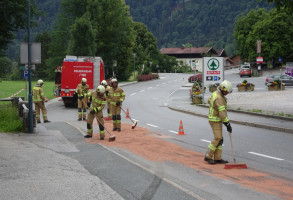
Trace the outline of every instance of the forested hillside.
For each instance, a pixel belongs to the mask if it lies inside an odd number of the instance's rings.
[[[259,4],[257,0],[173,0],[126,0],[126,4],[130,5],[130,12],[135,21],[137,21],[145,23],[149,29],[157,38],[159,48],[166,47],[177,47],[189,43],[193,46],[212,46],[216,48],[225,48],[226,52],[231,55],[235,49],[235,42],[233,36],[234,23],[237,16],[248,13],[251,9],[257,9],[263,7],[268,9],[273,7],[273,4],[268,5],[265,1]]]

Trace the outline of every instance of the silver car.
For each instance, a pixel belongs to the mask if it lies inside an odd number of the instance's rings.
[[[270,75],[266,78],[265,85],[267,85],[269,83],[274,81],[275,80],[281,80],[282,83],[285,83],[286,86],[293,86],[293,77],[290,76],[286,74],[282,74],[284,75]]]

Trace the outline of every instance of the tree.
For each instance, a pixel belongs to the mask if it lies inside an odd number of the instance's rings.
[[[292,14],[293,8],[293,1],[291,0],[267,0],[268,3],[274,3],[277,9],[280,10],[282,8],[288,9],[288,12],[289,10]],[[264,0],[259,0],[259,2],[260,2]]]
[[[10,59],[6,57],[0,57],[0,77],[3,78],[1,77],[6,77],[12,70],[12,63]]]
[[[11,0],[1,0],[0,5],[0,28],[0,52],[6,49],[8,43],[12,40],[14,36],[14,32],[18,30],[18,29],[22,29],[26,27],[27,25],[27,1]],[[36,14],[36,10],[35,1],[32,1],[31,8],[31,16],[32,16]]]
[[[257,56],[256,49],[256,41],[261,39],[262,43],[262,55],[266,61],[270,61],[279,57],[288,57],[293,50],[293,20],[292,16],[288,15],[284,9],[278,10],[274,9],[269,12],[270,13],[262,14],[266,17],[262,18],[254,18],[255,22],[254,23],[250,23],[253,17],[252,13],[257,13],[261,11],[252,11],[245,17],[241,18],[241,20],[236,22],[236,26],[234,34],[236,36],[237,46],[239,49],[239,55],[244,58],[246,58],[250,61],[254,61]],[[243,29],[248,26],[250,30],[245,30]],[[245,31],[249,31],[245,34],[244,33]]]
[[[96,34],[91,24],[89,14],[84,14],[81,18],[77,18],[71,29],[71,37],[69,41],[69,45],[68,52],[70,55],[91,56],[95,56],[96,50],[95,34]]]
[[[115,59],[117,62],[117,69],[114,69],[118,79],[123,80],[127,80],[130,75],[130,68],[132,65],[132,50],[134,45],[134,41],[133,22],[129,12],[129,7],[125,5],[124,0],[89,0],[87,8],[89,14],[90,14],[93,27],[96,31],[95,41],[97,44],[97,48],[96,55],[101,56],[106,66],[105,69],[109,69]]]

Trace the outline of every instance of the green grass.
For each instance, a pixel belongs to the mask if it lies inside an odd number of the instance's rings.
[[[9,104],[1,104],[0,107],[1,112],[0,113],[0,132],[19,132],[23,131],[23,127],[22,122],[19,118],[18,115],[18,111],[16,107],[12,107],[11,103]]]
[[[251,111],[257,113],[262,113],[263,111],[262,110],[254,109]]]
[[[25,88],[25,81],[1,81],[0,84],[1,91],[0,92],[0,99],[5,98],[7,98],[16,93],[22,89]],[[54,86],[54,82],[52,81],[45,81],[45,83],[42,88],[43,88],[45,95],[48,99],[53,99],[54,97],[53,92]],[[24,89],[23,91],[16,95],[14,96],[21,97],[25,97],[26,99],[26,92]],[[32,81],[32,85],[31,83],[32,89],[36,83],[36,81]],[[29,87],[29,85],[27,82],[27,87]]]

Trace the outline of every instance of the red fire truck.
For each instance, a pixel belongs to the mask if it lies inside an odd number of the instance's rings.
[[[54,95],[58,97],[62,97],[63,102],[66,107],[73,106],[77,106],[77,101],[76,86],[80,83],[82,78],[86,78],[89,86],[90,90],[92,90],[100,85],[101,81],[104,80],[104,72],[103,61],[101,57],[84,57],[70,56],[66,56],[63,62],[63,65],[58,67],[55,71],[55,84]]]

